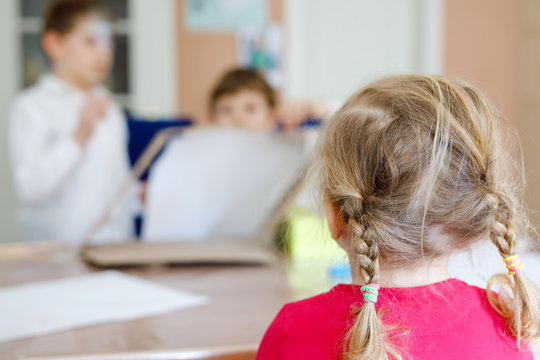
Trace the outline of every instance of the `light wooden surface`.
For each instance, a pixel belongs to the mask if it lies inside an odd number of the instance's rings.
[[[217,347],[259,343],[266,329],[283,304],[292,300],[295,293],[289,286],[287,280],[287,264],[280,263],[270,266],[201,266],[130,268],[121,270],[128,274],[153,281],[163,285],[211,297],[210,305],[130,321],[111,323],[81,328],[23,340],[0,343],[0,359],[5,360],[54,355],[95,354],[144,351],[157,353],[174,349]],[[80,275],[98,270],[80,262],[73,249],[53,244],[11,244],[0,245],[0,287]]]
[[[160,351],[151,351],[129,352],[96,354],[82,355],[78,355],[34,357],[27,358],[26,360],[255,360],[258,344],[249,344],[247,345],[237,345],[217,347]]]

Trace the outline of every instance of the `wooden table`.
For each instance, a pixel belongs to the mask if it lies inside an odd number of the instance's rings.
[[[23,340],[0,343],[0,360],[20,359],[30,356],[135,351],[158,351],[170,349],[245,344],[258,344],[266,329],[283,304],[301,296],[310,295],[310,288],[292,289],[287,282],[287,272],[291,267],[283,261],[270,266],[187,266],[136,268],[122,269],[125,273],[156,282],[163,285],[211,297],[209,305],[128,321],[86,327]],[[50,243],[26,244],[20,243],[0,245],[0,287],[4,287],[33,282],[56,279],[100,271],[79,261],[74,250],[65,246]],[[313,289],[312,294],[322,289]]]

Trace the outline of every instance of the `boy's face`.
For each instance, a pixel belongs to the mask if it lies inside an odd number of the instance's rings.
[[[60,34],[50,31],[44,34],[43,44],[45,49],[52,62],[54,71],[60,76],[80,87],[85,88],[90,88],[104,81],[112,67],[113,59],[112,28],[110,23],[96,16],[88,15],[77,19],[72,30],[65,34]]]
[[[245,89],[233,94],[224,95],[218,99],[215,105],[213,115],[213,120],[216,124],[224,126],[230,126],[246,128],[263,131],[271,130],[275,128],[275,117],[274,112],[268,103],[264,95],[255,90],[251,90]]]

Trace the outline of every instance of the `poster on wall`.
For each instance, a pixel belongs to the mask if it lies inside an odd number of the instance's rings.
[[[184,0],[184,23],[188,31],[195,32],[216,32],[235,31],[242,28],[250,27],[262,27],[268,20],[268,7],[267,0]]]
[[[250,28],[244,28],[238,31],[237,38],[238,61],[240,66],[257,69],[263,74],[271,86],[277,89],[281,87],[282,83],[282,70],[281,51],[282,47],[281,40],[282,38],[280,25],[276,24],[270,23],[262,27]]]

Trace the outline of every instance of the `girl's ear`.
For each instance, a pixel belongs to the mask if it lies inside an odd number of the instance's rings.
[[[346,225],[342,215],[336,205],[327,199],[325,199],[325,209],[327,220],[330,230],[332,238],[339,243],[341,242],[345,231]]]

